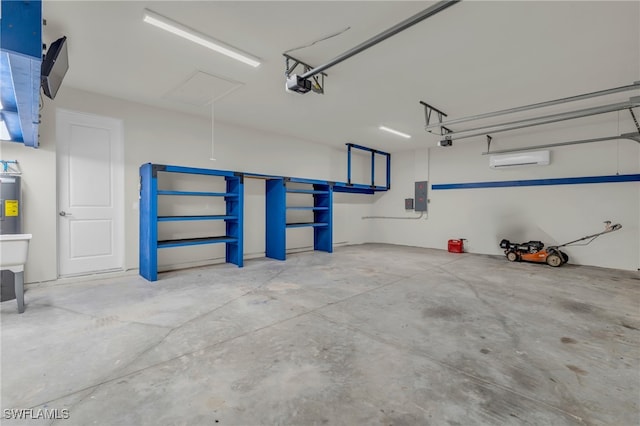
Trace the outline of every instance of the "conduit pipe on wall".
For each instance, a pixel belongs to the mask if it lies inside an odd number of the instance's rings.
[[[417,217],[411,217],[381,216],[363,216],[362,219],[391,219],[410,220],[415,220],[420,219],[424,216],[424,212],[423,212]]]

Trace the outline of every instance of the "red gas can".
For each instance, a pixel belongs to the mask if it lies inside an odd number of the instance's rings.
[[[464,239],[451,239],[453,240],[448,240],[448,251],[452,253],[463,253],[464,251],[464,245],[463,243]]]

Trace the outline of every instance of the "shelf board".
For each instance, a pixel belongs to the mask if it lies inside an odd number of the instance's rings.
[[[323,223],[309,222],[307,223],[292,223],[286,224],[286,228],[293,228],[312,227],[327,227],[329,223]]]
[[[185,246],[196,245],[210,244],[221,243],[237,243],[238,239],[233,237],[227,236],[220,236],[216,237],[204,237],[198,238],[182,239],[166,240],[158,241],[158,248],[165,248]]]
[[[329,182],[324,180],[309,179],[305,178],[289,177],[288,180],[293,183],[310,184],[316,185],[329,186]]]
[[[326,211],[330,209],[327,207],[323,207],[305,206],[287,206],[286,208],[289,210],[300,210],[319,211]]]
[[[312,194],[323,195],[325,195],[329,193],[329,191],[323,190],[300,189],[291,189],[287,188],[286,191],[288,193]]]
[[[200,196],[223,197],[238,197],[238,194],[234,193],[216,192],[209,192],[187,191],[160,190],[157,190],[158,195],[166,195],[189,196]]]
[[[200,215],[196,216],[158,216],[158,222],[184,221],[214,220],[237,220],[238,218],[237,216],[229,215]]]
[[[333,188],[334,192],[350,193],[369,194],[373,194],[377,192],[383,192],[390,190],[385,186],[374,186],[362,184],[351,184],[343,182],[336,182]]]

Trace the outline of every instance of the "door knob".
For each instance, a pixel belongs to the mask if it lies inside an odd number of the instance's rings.
[[[65,216],[70,216],[73,214],[69,213],[68,213],[64,211],[60,211],[59,214],[59,215],[64,217]]]

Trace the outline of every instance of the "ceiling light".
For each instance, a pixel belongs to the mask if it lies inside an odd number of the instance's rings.
[[[232,58],[254,67],[259,67],[260,63],[257,59],[226,44],[194,30],[181,24],[149,10],[145,8],[143,21],[152,25],[210,49],[228,56]]]
[[[405,138],[411,138],[411,135],[392,129],[385,126],[380,126],[379,129],[393,134]]]

